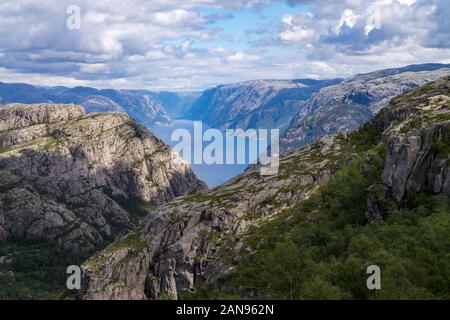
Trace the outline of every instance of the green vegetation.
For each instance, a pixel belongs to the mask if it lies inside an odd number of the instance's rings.
[[[143,247],[143,245],[138,235],[134,232],[128,234],[122,238],[114,242],[105,249],[105,253],[113,253],[123,248],[129,248],[137,251]]]
[[[8,239],[10,240],[0,242],[0,257],[8,257],[9,262],[0,264],[0,299],[69,299],[73,298],[72,293],[66,290],[66,281],[67,277],[66,270],[69,265],[80,265],[85,258],[89,256],[89,253],[70,253],[56,248],[54,244],[44,240],[30,240]]]
[[[211,201],[211,207],[215,207],[230,208],[232,207],[232,202],[236,197],[237,193],[230,191],[231,192],[217,194],[211,192],[194,194],[183,198],[183,202],[202,202]]]
[[[434,142],[431,146],[431,151],[437,155],[448,156],[450,153],[450,141],[448,140],[441,140]]]
[[[151,213],[155,210],[156,206],[154,203],[144,201],[136,198],[132,198],[128,199],[120,196],[109,196],[125,210],[130,213],[132,219],[137,222],[142,218]]]
[[[95,252],[103,248],[98,248],[92,252],[76,253],[60,249],[52,242],[38,239],[29,240],[13,238],[0,242],[0,257],[6,257],[9,262],[0,264],[0,300],[5,299],[74,299],[73,292],[66,290],[66,282],[67,278],[66,269],[69,265],[80,265]],[[131,213],[135,220],[152,212],[155,206],[151,204],[136,200],[129,200],[116,197],[114,200]],[[113,243],[107,248],[106,252],[115,251],[123,247],[128,247],[136,252],[143,246],[135,233],[131,233],[125,237]],[[76,221],[66,232],[70,232],[79,225],[80,221]],[[6,188],[13,188],[9,184]]]
[[[272,195],[267,197],[261,202],[261,206],[266,206],[270,205],[271,206],[275,206],[277,203],[276,199],[276,195]]]
[[[378,127],[372,122],[368,122],[360,127],[359,129],[348,134],[348,142],[359,152],[363,152],[368,150],[374,147],[379,144],[382,139],[382,130]]]
[[[448,201],[440,196],[410,193],[404,207],[398,208],[394,201],[386,196],[387,218],[383,221],[370,223],[366,218],[368,187],[378,183],[383,164],[380,150],[367,159],[356,161],[340,171],[299,208],[281,214],[277,218],[251,230],[245,242],[241,261],[227,279],[231,287],[223,293],[209,288],[201,288],[186,298],[246,298],[251,291],[263,299],[450,299],[450,211]],[[367,275],[366,270],[372,263],[381,267],[381,290],[368,290],[366,286]],[[253,254],[244,254],[249,248]]]
[[[126,248],[130,250],[128,253],[120,262],[123,265],[127,263],[139,253],[142,249],[144,245],[136,232],[132,232],[117,240],[112,243],[102,251],[100,251],[95,255],[89,258],[86,262],[91,268],[97,272],[103,267],[112,254],[122,249]]]

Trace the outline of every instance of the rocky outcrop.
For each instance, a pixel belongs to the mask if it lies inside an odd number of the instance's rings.
[[[234,129],[239,128],[243,129],[256,128],[270,129],[275,128],[282,130],[286,128],[292,117],[306,100],[315,92],[324,87],[338,83],[342,80],[322,80],[300,79],[298,80],[259,80],[219,86],[205,91],[193,104],[186,117],[193,120],[200,120],[215,128],[226,129]]]
[[[55,242],[62,248],[79,251],[88,250],[126,233],[137,224],[139,216],[150,211],[151,206],[162,204],[174,198],[204,188],[204,184],[197,179],[188,164],[154,135],[122,113],[94,113],[86,116],[82,107],[71,105],[21,105],[17,104],[0,108],[0,237],[4,239],[9,237],[44,238]]]
[[[224,284],[220,280],[232,271],[239,258],[240,250],[250,226],[256,226],[285,210],[299,206],[338,170],[359,156],[366,157],[368,153],[360,154],[357,143],[364,143],[364,140],[353,141],[351,135],[342,134],[326,137],[280,159],[279,174],[271,176],[260,176],[257,166],[221,186],[204,193],[175,199],[161,207],[145,219],[144,226],[139,230],[116,242],[84,263],[84,288],[80,295],[83,299],[122,299],[177,298],[203,284],[212,284],[220,289]],[[450,127],[449,90],[450,79],[448,77],[427,86],[411,91],[396,99],[374,119],[370,126],[379,132],[384,131],[377,148],[387,145],[383,175],[378,183],[370,187],[368,199],[360,199],[368,204],[367,216],[370,221],[383,219],[391,202],[390,193],[399,204],[410,186],[414,186],[415,190],[449,195],[448,167],[449,162],[448,131]]]
[[[81,107],[74,105],[60,105],[42,104],[30,105],[25,108],[18,104],[16,105],[11,105],[8,107],[0,110],[0,131],[2,133],[27,127],[40,124],[50,124],[74,119],[84,115],[84,111]]]
[[[396,69],[382,70],[367,74],[351,77],[336,85],[323,88],[315,94],[300,108],[287,129],[280,138],[280,152],[283,154],[299,148],[323,136],[338,132],[354,130],[364,123],[381,109],[387,106],[391,98],[411,89],[415,88],[450,74],[450,69],[448,65],[420,65]],[[334,114],[342,114],[341,118],[337,123]],[[360,109],[366,109],[363,114]]]
[[[396,200],[400,202],[408,191],[438,193],[450,195],[450,173],[448,165],[448,161],[450,154],[450,78],[447,77],[393,99],[390,107],[383,110],[376,121],[385,129],[385,136],[388,146],[388,150],[382,180]]]

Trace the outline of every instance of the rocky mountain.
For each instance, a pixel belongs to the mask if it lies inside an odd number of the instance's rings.
[[[150,92],[139,90],[120,90],[104,89],[99,91],[101,95],[105,96],[114,101],[125,109],[128,115],[147,127],[154,125],[165,125],[170,124],[172,120],[160,103],[155,100]]]
[[[166,125],[171,123],[171,118],[160,103],[153,97],[155,93],[143,90],[118,90],[106,89],[100,90],[88,87],[77,87],[73,88],[59,87],[39,87],[26,84],[4,83],[0,83],[0,105],[12,103],[44,103],[77,104],[83,106],[88,113],[95,112],[105,112],[109,111],[120,112],[124,112],[145,126],[160,125]]]
[[[450,194],[450,77],[446,77],[397,97],[370,122],[354,132],[325,137],[281,158],[278,175],[260,176],[258,166],[208,192],[178,198],[160,207],[152,214],[147,216],[141,228],[120,239],[84,263],[84,289],[79,293],[82,299],[116,299],[177,298],[204,293],[209,298],[239,297],[296,298],[366,298],[435,297],[445,297],[448,292],[448,240],[450,222],[448,202]],[[383,267],[383,284],[388,291],[370,292],[366,287],[366,265],[380,262]]]
[[[44,239],[56,244],[61,248],[72,251],[88,251],[105,244],[135,227],[141,216],[145,215],[155,206],[175,198],[204,188],[204,184],[196,178],[189,165],[167,146],[150,132],[123,113],[93,113],[86,115],[82,107],[76,105],[34,104],[30,105],[12,104],[0,108],[0,240],[17,239]]]
[[[259,80],[219,86],[205,91],[193,104],[189,112],[184,116],[189,119],[205,121],[211,127],[223,129],[229,128],[233,129],[238,128],[246,129],[251,128],[274,128],[285,129],[297,111],[310,96],[321,88],[339,83],[340,79],[328,80],[297,79],[299,80]]]
[[[413,88],[420,86],[444,76],[450,74],[450,65],[434,64],[426,64],[422,65],[414,65],[401,68],[383,70],[351,77],[336,85],[323,88],[309,99],[303,106],[299,108],[288,128],[280,138],[280,149],[283,154],[303,146],[321,137],[342,131],[354,130],[364,123],[381,109],[387,105],[391,98]]]
[[[184,92],[176,93],[165,91],[161,91],[156,93],[152,93],[152,95],[164,108],[169,115],[173,118],[177,119],[184,118],[184,115],[189,111],[196,99],[202,94],[198,92]]]

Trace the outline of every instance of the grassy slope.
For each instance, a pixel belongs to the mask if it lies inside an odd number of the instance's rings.
[[[341,170],[298,208],[287,211],[261,226],[255,226],[249,233],[241,252],[240,261],[227,278],[228,288],[219,292],[213,288],[201,288],[195,293],[184,297],[196,299],[234,298],[293,299],[450,299],[450,209],[448,201],[438,195],[410,193],[405,205],[400,208],[392,199],[384,198],[388,213],[387,219],[370,224],[366,218],[368,187],[379,183],[383,165],[385,145],[381,138],[381,132],[368,123],[349,137],[359,151],[359,156],[352,164]],[[373,264],[380,266],[382,274],[381,290],[369,291],[366,286],[366,268]]]

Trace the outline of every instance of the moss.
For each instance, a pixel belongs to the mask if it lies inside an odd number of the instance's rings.
[[[197,203],[210,201],[211,202],[210,206],[219,208],[228,209],[232,208],[234,206],[233,202],[236,198],[238,194],[232,191],[225,193],[199,193],[184,197],[182,201],[185,202],[195,202]]]
[[[433,142],[430,148],[431,152],[433,152],[435,155],[440,156],[448,157],[450,154],[450,141],[448,140],[441,140]]]
[[[450,113],[443,113],[441,114],[434,114],[428,115],[427,119],[425,120],[428,122],[439,122],[450,121]]]
[[[127,235],[117,240],[105,248],[105,249],[95,256],[91,257],[86,263],[94,272],[99,272],[103,266],[114,253],[122,249],[128,248],[132,251],[120,261],[120,265],[125,264],[133,258],[135,254],[139,253],[143,249],[145,244],[140,240],[139,236],[136,232],[132,232]]]
[[[248,221],[256,220],[256,219],[260,218],[260,214],[258,214],[258,213],[254,211],[251,211],[249,212],[242,217],[243,220]]]
[[[266,206],[270,205],[271,206],[275,206],[277,204],[276,195],[271,195],[273,196],[269,196],[264,199],[261,203],[262,206]]]
[[[0,147],[0,154],[7,152],[11,149],[9,148]]]

